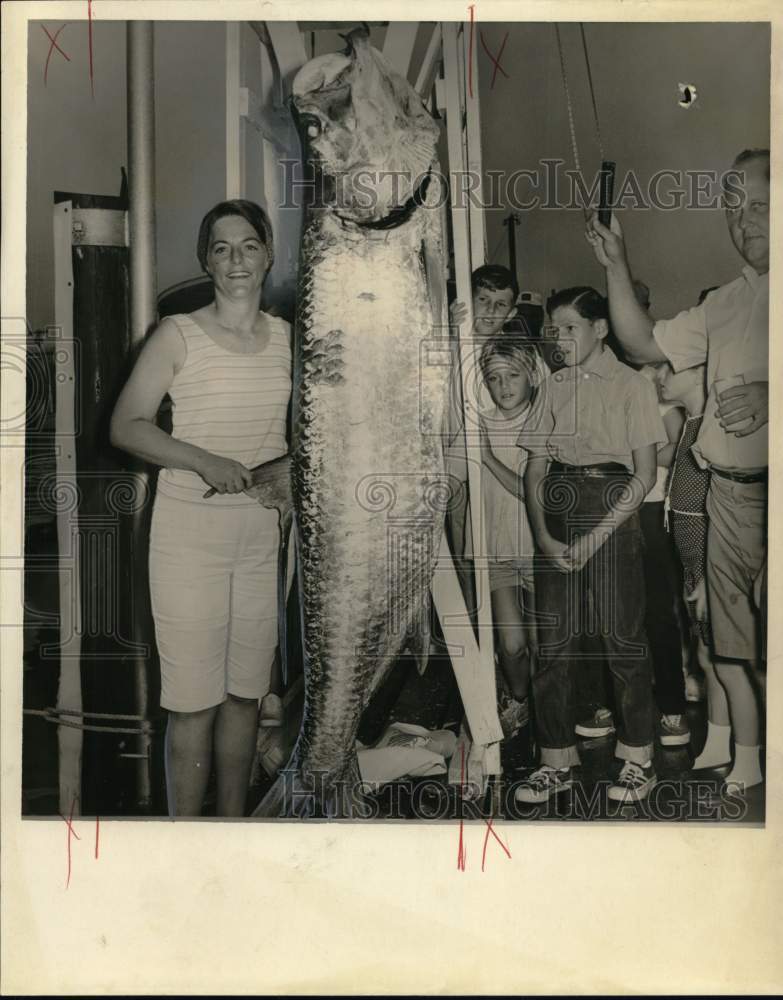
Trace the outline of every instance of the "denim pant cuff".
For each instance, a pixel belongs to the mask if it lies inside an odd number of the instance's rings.
[[[653,759],[653,744],[650,743],[640,747],[636,746],[629,746],[618,740],[616,744],[615,752],[615,756],[622,760],[641,765],[646,765]]]
[[[541,764],[560,769],[577,765],[579,765],[580,761],[577,750],[576,745],[560,748],[552,748],[540,747]]]

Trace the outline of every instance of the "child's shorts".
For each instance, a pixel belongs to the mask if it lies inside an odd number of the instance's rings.
[[[525,561],[489,561],[489,569],[490,591],[511,587],[520,587],[531,592],[534,592],[534,574],[532,559]]]
[[[150,592],[161,670],[161,707],[178,712],[200,711],[222,703],[228,693],[246,699],[260,699],[270,690],[272,665],[278,640],[277,589],[279,534],[277,513],[258,504],[230,507],[188,502],[157,494],[153,511],[150,541]]]

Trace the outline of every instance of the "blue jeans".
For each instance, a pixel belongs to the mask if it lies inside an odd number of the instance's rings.
[[[612,676],[618,737],[615,753],[619,758],[644,765],[652,759],[654,714],[651,664],[644,625],[645,601],[641,532],[638,513],[634,513],[610,535],[595,555],[581,570],[568,574],[555,570],[542,555],[536,575],[536,598],[539,615],[539,657],[533,685],[541,763],[560,768],[579,763],[575,740],[574,673],[584,668],[586,657],[603,656]],[[624,470],[592,479],[576,469],[554,463],[542,485],[547,527],[553,538],[568,544],[592,529],[604,516],[629,476]]]

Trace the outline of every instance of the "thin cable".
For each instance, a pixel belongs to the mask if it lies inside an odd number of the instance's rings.
[[[566,97],[569,127],[573,158],[577,172],[581,175],[581,169],[574,120],[573,110],[568,81],[559,25],[554,24],[560,62],[562,80]]]
[[[600,125],[597,105],[592,76],[585,31],[584,24],[580,23],[580,29],[587,72],[588,80],[592,103],[595,123],[596,132],[601,160],[604,161],[604,155]]]
[[[496,253],[499,248],[501,243],[506,237],[505,231],[503,232],[497,241],[489,257],[490,262],[494,261]]]

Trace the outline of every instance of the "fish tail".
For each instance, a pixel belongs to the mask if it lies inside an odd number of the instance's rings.
[[[356,754],[353,754],[339,779],[320,773],[306,777],[294,757],[282,771],[252,814],[253,818],[285,818],[308,819],[367,818],[368,811],[362,790],[362,784]]]

